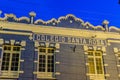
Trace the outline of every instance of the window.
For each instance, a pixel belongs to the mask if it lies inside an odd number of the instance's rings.
[[[21,50],[20,52],[21,46],[6,45],[3,45],[3,50],[2,63],[2,67],[1,68],[2,72],[2,76],[0,77],[5,77],[10,78],[8,77],[13,78],[17,78],[19,74],[18,71],[19,71],[20,61],[20,56]]]
[[[115,53],[115,54],[117,62],[117,66],[119,66],[120,64],[120,51],[116,52]]]
[[[88,59],[89,67],[88,65],[89,70],[89,74],[104,74],[103,64],[102,57],[102,52],[100,51],[88,51]]]
[[[39,49],[38,56],[38,73],[37,77],[40,78],[53,78],[54,68],[54,50],[56,49],[52,48],[40,47],[37,49]]]

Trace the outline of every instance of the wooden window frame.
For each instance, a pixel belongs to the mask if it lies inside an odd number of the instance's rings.
[[[21,46],[20,45],[18,46],[18,45],[8,45],[8,44],[5,44],[3,45],[3,49],[2,49],[2,55],[1,55],[2,60],[1,61],[2,63],[1,63],[2,66],[1,67],[1,75],[0,78],[10,78],[11,80],[12,78],[18,78],[19,77],[19,71],[20,71],[20,57],[21,57]],[[11,59],[9,60],[9,67],[8,67],[8,70],[4,70],[4,68],[2,67],[3,66],[3,58],[5,57],[3,56],[4,54],[9,54],[10,56],[9,58]],[[16,61],[13,61],[13,59],[16,59]],[[15,62],[18,60],[18,63]],[[8,47],[8,50],[7,47]],[[14,55],[14,58],[13,58]],[[15,48],[17,48],[15,49]],[[15,64],[17,64],[15,65]],[[19,49],[19,50],[18,49]],[[18,56],[18,57],[17,56]],[[13,64],[14,64],[14,65]],[[16,66],[17,65],[17,66]],[[3,69],[2,69],[3,68]],[[16,70],[17,69],[17,70]]]

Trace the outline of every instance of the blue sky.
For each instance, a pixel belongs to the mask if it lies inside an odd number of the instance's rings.
[[[1,0],[0,3],[0,10],[2,10],[2,16],[6,13],[12,13],[16,15],[18,17],[24,16],[28,16],[29,18],[29,12],[33,11],[36,12],[36,19],[41,19],[45,21],[49,20],[53,18],[59,18],[61,16],[66,16],[68,14],[72,14],[86,22],[90,22],[92,24],[96,26],[97,25],[101,25],[103,20],[108,20],[110,22],[109,26],[115,26],[120,28],[120,4],[118,4],[118,1],[120,0]]]

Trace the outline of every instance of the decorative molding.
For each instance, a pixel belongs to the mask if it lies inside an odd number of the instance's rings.
[[[55,44],[53,43],[49,43],[49,47],[55,47]]]
[[[34,61],[34,63],[38,63],[38,61]]]
[[[97,50],[101,50],[101,48],[97,48]]]
[[[97,47],[95,46],[92,47],[94,48],[92,49],[97,50]]]
[[[21,45],[23,46],[26,46],[26,41],[21,41]]]
[[[0,39],[0,43],[1,45],[5,42],[4,41],[3,39]]]
[[[118,65],[116,66],[120,68],[120,65]]]
[[[85,52],[89,50],[100,50],[104,52],[106,51],[106,48],[103,46],[88,46],[84,45],[84,50]],[[87,54],[89,53],[84,53]]]
[[[94,47],[92,46],[88,46],[89,51],[90,50],[94,50]]]
[[[10,44],[10,41],[5,40],[5,43]]]
[[[55,75],[60,75],[62,73],[58,72],[55,72]]]
[[[15,44],[20,44],[20,42],[16,41]]]
[[[90,74],[88,73],[86,73],[86,76],[90,76]]]
[[[58,43],[55,44],[56,49],[59,49],[60,48],[60,44]]]
[[[68,15],[57,18],[59,19],[51,18],[53,19],[46,21],[41,20],[43,19],[37,19],[39,20],[32,21],[32,24],[36,25],[51,26],[61,27],[72,28],[76,28],[90,30],[99,31],[103,31],[107,30],[103,27],[105,26],[100,25],[96,26],[94,26],[88,22],[84,22],[82,19],[78,18],[72,14],[68,14]],[[34,15],[32,14],[29,15],[32,16],[30,17],[23,17],[17,18],[16,15],[12,14],[5,14],[5,17],[4,18],[0,18],[0,21],[7,21],[5,22],[9,21],[7,22],[21,23],[30,24],[31,19],[31,17],[33,18],[34,18],[36,14],[34,11]],[[120,33],[120,29],[114,26],[110,26],[109,28],[108,26],[108,31],[111,32],[115,32]],[[104,22],[107,20],[102,21]],[[72,25],[77,25],[75,26]]]
[[[103,52],[103,56],[106,56],[108,54],[104,53]]]
[[[27,36],[31,35],[31,33],[21,32],[8,31],[0,31],[1,34],[10,34],[19,35],[23,35]],[[11,28],[10,25],[9,28]],[[7,23],[6,22],[6,24],[7,24]]]
[[[25,61],[21,59],[20,62],[24,62]]]
[[[0,18],[0,21],[5,21],[12,22],[23,23],[27,23],[27,25],[30,21],[31,20],[27,17],[23,17],[17,18],[16,15],[12,14],[5,14],[5,17],[4,18]]]
[[[39,44],[40,46],[44,46],[45,47],[46,46],[45,42],[40,42]]]
[[[24,73],[24,71],[19,71],[19,73]]]
[[[35,51],[37,51],[39,50],[35,48]]]
[[[58,53],[61,51],[56,49],[55,52]]]
[[[61,63],[57,61],[56,63],[55,61],[55,64],[59,64]]]
[[[109,65],[108,64],[104,64],[105,67]]]
[[[110,46],[111,44],[112,43],[108,42],[107,45]]]
[[[86,66],[90,65],[88,64],[90,63],[86,63]]]
[[[118,59],[120,60],[120,56]]]
[[[25,50],[25,48],[21,48],[21,50]]]
[[[17,23],[5,22],[1,22],[0,20],[0,23],[3,27],[5,29],[16,30],[14,31],[7,31],[3,30],[1,31],[0,29],[0,33],[3,34],[9,34],[22,35],[29,36],[33,34],[34,33],[49,34],[60,35],[67,36],[65,35],[69,36],[80,37],[80,36],[82,37],[91,38],[89,37],[95,35],[97,36],[96,39],[101,39],[105,40],[109,38],[110,39],[120,39],[120,34],[118,33],[106,32],[96,31],[88,30],[80,29],[68,28],[54,27],[39,25],[33,25],[23,24]],[[29,31],[27,32],[17,32],[17,31],[18,30],[23,31]]]
[[[119,51],[118,48],[114,47],[114,52],[117,53]]]
[[[35,47],[41,46],[40,45],[38,41],[35,41]]]
[[[88,46],[84,45],[84,51],[87,51],[88,50]]]
[[[37,72],[33,72],[33,74],[37,74]]]
[[[120,33],[120,29],[114,26],[110,26],[109,29],[110,32],[115,32]]]
[[[108,40],[108,44],[113,43],[120,43],[120,40]]]
[[[106,77],[110,77],[110,74],[105,74]]]
[[[0,50],[1,49],[4,47],[0,46]]]
[[[11,45],[14,45],[15,44],[15,40],[10,40]]]
[[[49,48],[49,44],[51,43],[47,42],[45,43],[47,48],[48,46]]]
[[[30,40],[33,40],[33,36],[31,34],[29,37]]]
[[[101,31],[105,29],[101,26],[94,26],[88,22],[83,23],[85,22],[83,20],[78,18],[71,14],[68,14],[68,15],[60,17],[60,18],[57,19],[59,20],[54,19],[54,18],[46,22],[42,20],[40,20],[40,19],[35,21],[35,24],[38,25],[38,24],[41,25],[39,24],[44,25],[50,26],[48,25],[52,26],[56,26],[63,27],[61,26],[67,27],[65,26],[69,27],[73,28],[75,27],[70,25],[75,24],[74,22],[78,23],[76,24],[80,24],[82,25],[74,28],[78,28],[78,27],[83,29],[87,29],[90,30],[88,29],[93,30],[101,30]],[[66,22],[69,24],[65,25],[63,24],[63,22]],[[69,21],[70,22],[68,22],[68,21]],[[51,24],[52,23],[54,24]],[[69,25],[70,26],[68,26],[68,25]]]
[[[89,52],[85,52],[83,53],[87,55],[88,53]]]
[[[103,46],[102,49],[103,52],[106,52],[106,47]]]

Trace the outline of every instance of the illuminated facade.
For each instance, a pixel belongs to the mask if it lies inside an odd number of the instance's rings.
[[[109,22],[105,20],[104,22],[103,20],[102,26],[94,26],[87,22],[85,22],[78,18],[72,15],[68,15],[64,17],[60,17],[58,20],[54,19],[51,20],[46,22],[41,20],[34,20],[35,14],[36,13],[30,13],[30,18],[26,17],[16,18],[15,15],[11,14],[7,14],[4,18],[0,18],[0,80],[119,80],[120,78],[120,29],[117,28],[113,26],[108,27]]]

